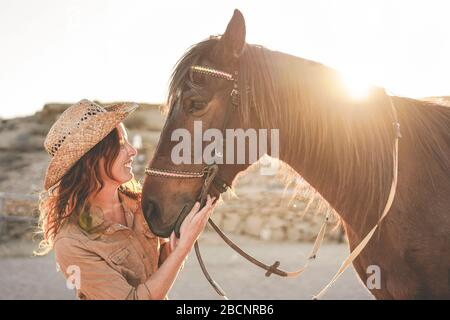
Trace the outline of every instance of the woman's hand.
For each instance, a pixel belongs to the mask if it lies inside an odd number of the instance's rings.
[[[183,251],[187,255],[191,250],[195,242],[198,238],[200,234],[203,230],[215,206],[213,203],[216,198],[211,198],[208,194],[206,204],[200,211],[199,209],[200,205],[197,201],[194,206],[186,217],[181,225],[180,230],[180,238],[178,239],[173,232],[170,238],[170,245],[173,251],[176,248]]]

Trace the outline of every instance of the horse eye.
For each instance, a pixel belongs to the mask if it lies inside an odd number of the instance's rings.
[[[208,104],[207,102],[203,101],[188,100],[186,105],[188,113],[194,114],[195,113],[205,109]]]
[[[191,103],[190,110],[193,111],[197,111],[205,108],[207,104],[206,102],[200,101],[192,101]]]

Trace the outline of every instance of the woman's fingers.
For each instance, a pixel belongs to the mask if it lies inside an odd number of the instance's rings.
[[[184,233],[181,231],[192,229],[190,230],[197,229],[202,230],[213,210],[213,203],[215,199],[208,195],[206,203],[204,207],[200,209],[200,203],[196,202],[190,212],[184,220],[180,229],[180,233]],[[194,227],[196,228],[191,228]]]
[[[216,197],[212,198],[208,195],[207,196],[207,201],[204,207],[200,210],[200,202],[196,202],[187,216],[185,220],[189,220],[194,219],[192,218],[198,214],[196,213],[201,213],[202,216],[205,212],[204,210],[208,210],[211,206]]]
[[[183,222],[180,228],[180,238],[178,242],[174,242],[176,246],[183,248],[190,252],[194,243],[198,238],[200,234],[203,230],[215,206],[213,205],[215,198],[211,197],[208,194],[206,203],[204,207],[200,209],[200,205],[197,201]]]
[[[207,201],[204,207],[193,217],[193,221],[202,225],[206,224],[206,222],[211,214],[214,208],[213,201],[214,203],[215,198],[212,198],[208,196]]]
[[[188,215],[186,216],[185,220],[191,221],[194,216],[198,211],[200,207],[200,203],[197,201],[192,208]]]
[[[208,194],[207,196],[207,200],[204,207],[200,210],[198,211],[198,215],[195,216],[199,218],[207,214],[210,209],[211,209],[213,202],[215,198],[211,198]]]

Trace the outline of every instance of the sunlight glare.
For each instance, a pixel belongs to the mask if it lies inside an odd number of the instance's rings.
[[[343,82],[344,86],[348,93],[353,99],[360,100],[365,98],[369,95],[370,89],[372,86],[369,81],[359,74],[355,72],[341,72],[341,78]]]

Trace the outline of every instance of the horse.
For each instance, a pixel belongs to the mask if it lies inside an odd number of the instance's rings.
[[[397,173],[395,196],[389,210],[371,239],[352,263],[363,283],[368,279],[367,269],[371,266],[379,266],[381,286],[369,289],[376,299],[450,299],[450,293],[450,134],[450,108],[436,103],[387,94],[383,88],[373,86],[364,99],[354,99],[345,89],[338,72],[322,64],[245,42],[245,19],[240,11],[236,9],[223,35],[211,37],[192,46],[177,63],[171,76],[167,101],[168,115],[153,157],[148,165],[151,174],[143,181],[142,209],[152,231],[159,236],[168,237],[174,229],[179,232],[179,226],[201,193],[205,191],[205,168],[210,168],[202,162],[174,163],[171,158],[172,150],[178,143],[171,138],[172,131],[181,128],[193,132],[195,121],[201,121],[205,129],[279,129],[279,159],[290,167],[316,190],[338,214],[344,228],[350,249],[352,252],[379,221],[391,191],[392,181]],[[249,163],[227,163],[218,163],[216,176],[220,183],[210,183],[206,192],[216,198],[248,168]],[[393,152],[398,132],[392,123],[399,123],[401,130],[397,152]],[[248,155],[248,143],[243,151],[235,149]],[[272,155],[274,149],[269,147],[266,154]],[[396,169],[393,157],[398,159]]]

